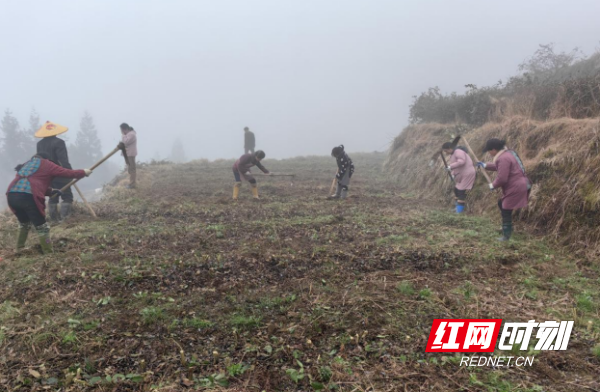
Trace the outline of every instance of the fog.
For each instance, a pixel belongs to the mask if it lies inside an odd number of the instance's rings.
[[[0,0],[0,110],[10,108],[24,127],[33,106],[40,113],[42,121],[51,120],[70,127],[69,140],[73,141],[84,111],[92,113],[106,152],[120,139],[119,123],[128,122],[138,133],[140,160],[168,157],[175,138],[182,139],[188,158],[234,158],[243,153],[243,126],[247,126],[256,133],[257,147],[266,150],[267,159],[312,154],[328,154],[333,146],[343,142],[348,151],[384,150],[392,138],[407,124],[408,108],[413,96],[436,84],[445,92],[463,92],[465,84],[489,85],[516,73],[518,64],[534,52],[538,44],[554,42],[558,50],[569,50],[578,45],[588,55],[597,47],[600,37],[600,4],[597,0],[559,1],[540,0],[464,1],[434,0],[409,1],[389,0],[264,0],[158,1],[154,0],[18,1]]]

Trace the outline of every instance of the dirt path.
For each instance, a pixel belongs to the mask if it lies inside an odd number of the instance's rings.
[[[141,167],[139,191],[116,188],[105,192],[110,197],[94,205],[100,218],[92,223],[81,211],[73,220],[52,230],[58,253],[44,260],[32,250],[18,259],[11,254],[15,222],[0,216],[0,279],[0,390],[112,391],[172,391],[214,388],[235,391],[293,391],[297,390],[380,391],[456,390],[473,391],[599,391],[600,349],[593,351],[598,339],[598,263],[576,259],[521,231],[508,247],[495,242],[497,223],[488,217],[452,214],[447,207],[415,198],[414,193],[389,183],[381,174],[382,154],[353,155],[357,170],[350,189],[351,198],[345,202],[325,201],[335,167],[334,159],[308,158],[264,163],[274,171],[299,173],[292,186],[285,178],[259,178],[262,201],[252,202],[249,187],[245,183],[238,204],[231,201],[232,176],[229,161]],[[460,368],[460,357],[424,353],[433,318],[500,318],[513,321],[542,320],[576,320],[568,351],[536,353],[532,368]]]

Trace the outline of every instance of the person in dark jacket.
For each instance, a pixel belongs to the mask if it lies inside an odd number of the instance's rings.
[[[254,165],[267,175],[271,173],[260,163],[265,157],[265,151],[259,150],[252,154],[244,154],[235,162],[232,168],[235,180],[233,192],[233,199],[237,201],[243,178],[250,183],[254,199],[259,199],[256,179],[251,175],[250,170]]]
[[[245,134],[244,141],[244,148],[245,154],[254,154],[255,152],[255,137],[254,133],[250,131],[248,127],[245,127],[244,130]]]
[[[502,188],[502,198],[498,200],[498,206],[500,210],[502,219],[502,228],[503,236],[498,239],[501,241],[508,241],[513,233],[512,216],[513,210],[523,208],[528,205],[529,196],[532,184],[528,178],[523,164],[516,152],[507,148],[504,141],[494,138],[487,140],[484,150],[484,153],[488,151],[493,158],[493,162],[488,163],[478,162],[477,165],[489,171],[496,171],[497,175],[493,183],[488,186],[493,190],[498,188]]]
[[[43,254],[52,253],[52,247],[49,236],[50,228],[45,219],[45,196],[51,196],[60,191],[49,187],[56,177],[74,178],[78,179],[89,175],[93,172],[89,169],[81,170],[70,170],[57,165],[50,161],[48,155],[44,153],[38,153],[25,163],[16,167],[17,174],[6,191],[8,205],[19,221],[19,230],[17,238],[17,252],[24,247],[32,224],[36,228]]]
[[[68,128],[47,121],[35,134],[36,137],[42,138],[37,144],[37,153],[47,154],[49,160],[66,169],[72,169],[68,156],[66,144],[63,140],[56,136],[65,132],[69,129]],[[71,214],[73,199],[73,194],[71,188],[61,193],[62,204],[59,212],[59,197],[51,198],[48,204],[49,216],[49,221],[57,221],[64,220]],[[56,189],[61,189],[71,180],[63,177],[56,177],[52,183],[52,187]]]
[[[338,166],[338,170],[336,175],[337,185],[336,193],[329,197],[333,199],[345,199],[347,196],[349,183],[355,169],[352,160],[345,151],[343,145],[334,147],[331,154],[336,160]]]

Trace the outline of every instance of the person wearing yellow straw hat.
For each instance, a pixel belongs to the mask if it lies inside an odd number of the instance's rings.
[[[68,131],[67,127],[48,121],[35,133],[35,137],[43,139],[37,143],[37,153],[42,153],[49,157],[49,160],[62,167],[71,171],[72,167],[69,161],[66,144],[63,140],[56,136]],[[70,214],[73,201],[73,191],[69,188],[60,195],[62,199],[62,205],[59,212],[59,197],[51,198],[48,204],[49,214],[49,221],[61,221],[66,219]],[[70,180],[69,178],[57,177],[53,179],[51,186],[56,189],[60,189],[66,185]]]

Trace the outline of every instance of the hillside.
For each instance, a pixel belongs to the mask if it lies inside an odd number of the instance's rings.
[[[496,242],[498,221],[477,213],[457,216],[440,201],[441,171],[421,166],[431,156],[432,136],[446,138],[445,126],[424,125],[411,128],[395,142],[395,155],[386,164],[409,182],[395,183],[382,173],[385,154],[351,154],[357,168],[347,202],[325,201],[336,165],[332,158],[314,157],[264,162],[273,171],[298,173],[292,185],[286,178],[259,178],[262,201],[253,203],[247,183],[242,189],[240,202],[231,202],[231,162],[147,165],[140,168],[140,187],[136,192],[117,187],[106,188],[103,200],[94,204],[99,219],[93,220],[80,208],[73,220],[52,229],[57,253],[44,259],[32,248],[19,258],[12,253],[16,222],[8,213],[0,216],[0,390],[103,391],[172,391],[213,389],[231,391],[301,391],[318,390],[357,391],[576,391],[600,389],[600,363],[598,303],[600,297],[598,265],[589,254],[574,255],[540,237],[527,225],[522,225],[508,247]],[[576,320],[567,352],[536,352],[533,368],[459,368],[460,356],[424,354],[433,318],[501,318],[509,320]],[[420,171],[402,172],[403,160],[409,158]],[[472,137],[474,147],[487,134],[482,131]],[[411,159],[405,151],[408,146],[417,150]]]

